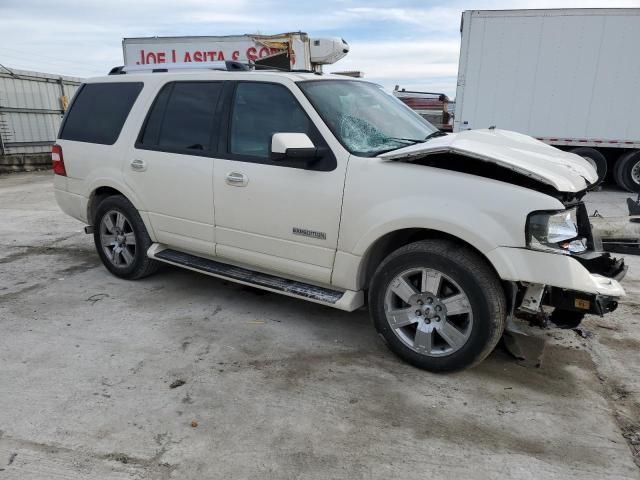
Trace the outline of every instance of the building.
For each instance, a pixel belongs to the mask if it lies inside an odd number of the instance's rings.
[[[83,80],[78,78],[28,71],[16,70],[0,66],[0,172],[27,170],[49,167],[51,146],[54,142],[64,113],[71,99]]]

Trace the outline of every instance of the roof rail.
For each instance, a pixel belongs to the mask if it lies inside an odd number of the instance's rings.
[[[172,63],[152,64],[136,65],[120,66],[112,68],[108,75],[114,75],[138,72],[146,72],[151,71],[152,73],[167,72],[170,70],[181,70],[196,69],[200,70],[204,69],[224,71],[246,71],[250,70],[249,65],[236,61],[217,61],[215,62]]]

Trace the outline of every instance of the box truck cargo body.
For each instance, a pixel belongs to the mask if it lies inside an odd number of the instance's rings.
[[[287,53],[289,68],[296,70],[318,70],[322,65],[334,63],[345,56],[349,50],[347,42],[338,37],[311,38],[304,32],[294,32],[274,35],[258,35],[206,36],[162,37],[123,38],[123,52],[125,66],[170,63],[176,64],[224,61],[238,61],[244,63],[256,62],[279,53]]]
[[[457,86],[454,131],[494,126],[527,134],[554,146],[580,154],[596,165],[601,181],[609,169],[609,176],[627,190],[640,191],[640,64],[637,53],[640,46],[640,9],[554,9],[544,10],[466,11],[462,15],[461,33],[462,37]]]

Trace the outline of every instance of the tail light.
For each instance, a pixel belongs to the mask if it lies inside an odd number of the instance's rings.
[[[68,175],[66,173],[63,157],[62,149],[60,145],[54,144],[52,147],[52,154],[51,152],[52,160],[52,166],[54,174],[64,176]]]

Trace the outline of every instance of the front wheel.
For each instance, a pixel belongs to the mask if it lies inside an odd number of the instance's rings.
[[[506,301],[502,286],[496,274],[478,254],[453,242],[445,240],[425,240],[408,245],[395,251],[384,260],[374,274],[369,293],[369,307],[376,328],[386,341],[391,350],[410,364],[434,372],[461,370],[478,364],[494,349],[503,332],[506,319]]]

